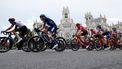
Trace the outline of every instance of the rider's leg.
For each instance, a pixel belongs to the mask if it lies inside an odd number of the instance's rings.
[[[81,38],[79,35],[81,43],[84,45],[85,37],[85,32],[81,32]]]
[[[50,30],[48,33],[49,41],[50,43],[54,43],[54,46],[51,48],[53,49],[57,47],[59,45],[57,44],[56,43],[54,40],[54,37],[52,36],[53,34]]]
[[[22,26],[20,29],[19,33],[21,38],[25,37],[25,35],[26,35],[28,30],[26,26]]]
[[[22,43],[23,45],[23,40],[22,42],[23,38],[24,36],[25,38],[25,34],[26,35],[28,30],[26,26],[22,26],[20,29],[19,33],[20,39],[18,40],[19,44],[18,50],[19,48],[19,50],[23,47]]]
[[[57,28],[55,27],[53,27],[51,31],[52,34],[50,35],[53,35],[52,38],[54,45],[54,47],[52,49],[56,48],[58,45],[54,39],[56,34]]]
[[[16,35],[18,39],[17,43],[18,43],[23,39],[21,38],[19,33],[16,34]]]
[[[79,36],[82,36],[82,32],[80,31],[79,30],[76,34],[76,36],[81,42],[82,40],[83,39]]]
[[[49,30],[48,32],[49,42],[51,43],[53,38],[52,35],[52,34]]]
[[[22,39],[19,35],[20,28],[16,29],[14,33],[16,36],[18,40],[17,43],[21,41]]]
[[[48,27],[48,33],[49,41],[52,42],[53,36],[52,38],[54,28],[52,27]]]

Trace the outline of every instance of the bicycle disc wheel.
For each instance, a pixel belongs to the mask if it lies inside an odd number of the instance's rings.
[[[28,45],[29,49],[33,52],[37,52],[41,51],[42,48],[43,50],[44,44],[44,43],[43,39],[38,36],[36,36],[32,37],[28,42]]]
[[[58,52],[61,52],[65,50],[66,47],[64,41],[59,39],[57,39],[57,42],[58,46],[54,49]]]

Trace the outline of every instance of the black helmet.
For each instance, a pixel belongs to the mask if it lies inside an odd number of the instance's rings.
[[[113,31],[116,31],[116,28],[112,28]]]
[[[43,13],[42,15],[41,13],[40,18],[45,17],[46,17]]]
[[[15,19],[16,18],[9,18],[8,21],[13,21],[14,23]]]
[[[93,31],[93,29],[90,29],[90,31]]]
[[[97,25],[97,28],[101,29],[102,28],[101,25]]]

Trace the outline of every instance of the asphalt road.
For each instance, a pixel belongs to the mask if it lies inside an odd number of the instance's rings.
[[[22,51],[12,50],[6,53],[0,53],[0,69],[122,69],[122,50],[108,51],[110,50],[98,51],[92,51],[80,50],[78,51],[66,50],[63,52],[56,52],[52,50],[48,50],[44,52],[35,53],[31,52],[27,53]]]

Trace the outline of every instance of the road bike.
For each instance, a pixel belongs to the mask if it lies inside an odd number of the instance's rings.
[[[66,42],[64,38],[62,37],[58,37],[55,35],[52,36],[54,37],[50,39],[47,34],[46,32],[41,32],[37,29],[34,31],[39,35],[35,36],[34,36],[31,38],[30,39],[28,43],[30,49],[34,52],[45,51],[47,48],[52,49],[57,43],[57,47],[54,48],[55,51],[60,52],[64,51],[66,47]]]
[[[22,50],[26,52],[30,52],[30,48],[29,50],[28,45],[27,42],[28,44],[28,39],[30,38],[26,37],[23,37],[21,41],[19,43],[15,43],[18,41],[16,40],[12,37],[12,33],[11,32],[1,31],[2,34],[7,35],[6,37],[0,37],[0,53],[8,52],[10,50],[14,47],[16,46],[17,48],[21,48]]]

